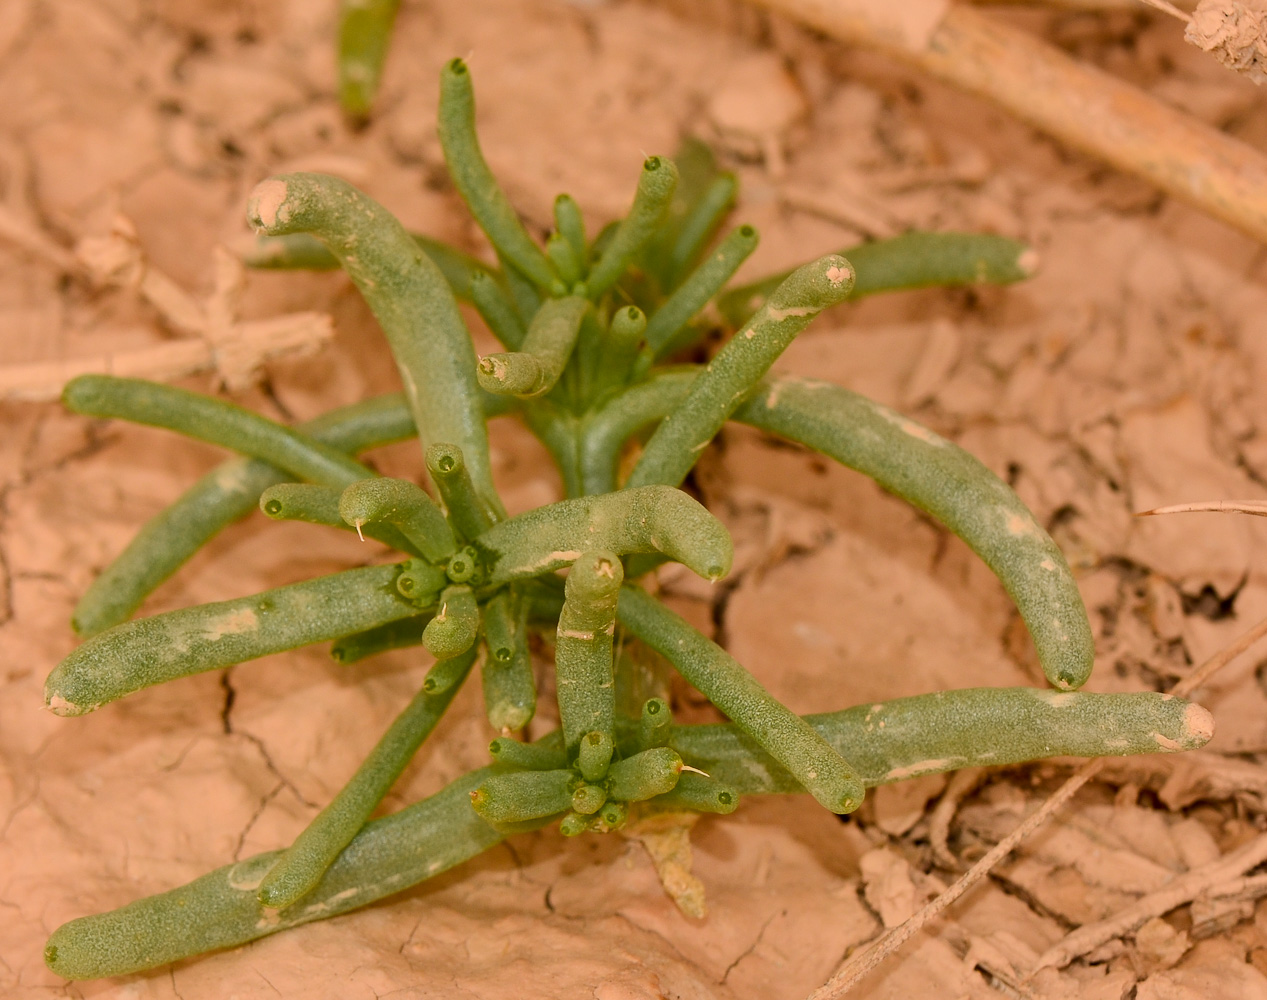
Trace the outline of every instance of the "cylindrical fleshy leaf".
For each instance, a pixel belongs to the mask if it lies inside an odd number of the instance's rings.
[[[307,231],[318,237],[337,257],[380,323],[395,357],[424,448],[434,441],[450,442],[461,447],[477,489],[500,512],[500,502],[493,487],[489,462],[488,439],[475,378],[475,352],[453,295],[441,272],[417,246],[399,222],[384,207],[342,180],[320,174],[298,173],[270,178],[254,188],[248,206],[248,219],[257,230],[272,235]]]
[[[599,496],[576,498],[541,507],[495,525],[475,542],[490,575],[490,583],[497,584],[548,573],[574,562],[586,550],[600,549],[622,555],[638,552],[661,552],[710,580],[718,580],[729,571],[734,551],[727,531],[715,517],[687,494],[667,486],[652,486]]]
[[[375,97],[392,34],[392,29],[400,0],[342,0],[338,31],[338,91],[340,103],[347,114],[355,120],[362,120],[368,117]]]
[[[453,555],[457,546],[452,528],[435,503],[419,486],[405,480],[390,478],[364,479],[349,486],[339,500],[339,513],[346,523],[357,528],[369,523],[387,523],[399,530],[421,554],[433,563],[443,562]]]
[[[528,640],[528,623],[529,603],[516,587],[509,587],[493,596],[484,606],[485,641],[488,653],[481,669],[486,712],[490,725],[498,732],[511,732],[523,728],[533,717],[536,704],[536,689]]]
[[[681,483],[715,434],[790,343],[822,310],[846,299],[853,282],[853,269],[846,259],[830,254],[796,270],[773,294],[752,319],[730,340],[695,379],[682,403],[661,423],[647,445],[627,485],[638,486],[660,483],[676,486]]]
[[[836,813],[850,813],[862,803],[864,788],[854,768],[811,727],[774,698],[744,668],[727,653],[649,595],[633,586],[622,588],[618,611],[619,621],[631,633],[672,662],[679,672],[733,721],[736,726],[793,773],[823,806]]]
[[[476,812],[487,822],[499,825],[518,823],[561,813],[571,808],[573,790],[579,783],[577,776],[569,768],[551,771],[527,771],[492,775],[470,793],[471,804]]]
[[[975,766],[1003,766],[1055,756],[1101,757],[1190,750],[1206,745],[1213,733],[1213,717],[1204,707],[1158,692],[1099,694],[1026,688],[983,688],[945,691],[882,702],[804,718],[831,746],[848,758],[868,787],[928,774]],[[670,743],[689,763],[742,793],[799,791],[804,786],[736,727],[726,725],[676,726]]]
[[[613,744],[615,685],[612,656],[617,600],[623,578],[623,568],[617,555],[599,551],[582,554],[573,565],[566,581],[565,601],[558,625],[555,653],[557,697],[565,745],[570,755],[576,753],[585,734],[596,734],[609,745]]]
[[[683,761],[675,751],[667,747],[655,747],[611,764],[607,784],[611,799],[628,802],[641,801],[672,791],[677,783],[682,771]]]
[[[463,654],[473,646],[478,635],[480,617],[478,605],[471,588],[466,585],[451,585],[442,592],[436,613],[424,630],[423,643],[429,652],[439,660],[446,660]]]
[[[79,600],[71,622],[78,635],[86,637],[125,621],[155,589],[223,528],[256,509],[261,492],[270,486],[292,478],[286,472],[261,460],[237,458],[227,461],[200,479],[171,505],[148,521],[123,551],[101,573]],[[400,395],[388,395],[335,410],[300,426],[299,431],[342,452],[354,452],[404,439],[414,433],[413,420]]]
[[[589,306],[589,301],[576,295],[545,302],[533,318],[518,352],[490,354],[479,361],[478,382],[485,391],[525,398],[535,397],[549,392],[558,381],[574,349],[582,320]]]
[[[88,639],[52,671],[45,684],[45,703],[57,715],[72,716],[88,713],[107,703],[151,685],[361,631],[417,614],[417,609],[398,595],[394,585],[400,566],[377,566],[347,571],[237,599],[183,609],[125,623]]]
[[[1037,253],[1027,245],[1005,237],[985,233],[909,232],[892,238],[854,246],[839,252],[855,266],[856,278],[849,296],[851,300],[878,293],[927,287],[1012,283],[1032,276],[1037,268]],[[718,307],[732,328],[738,328],[765,303],[766,299],[791,272],[784,272],[729,291],[718,299]]]
[[[97,417],[112,417],[169,429],[269,462],[303,480],[338,487],[375,475],[372,471],[339,450],[227,401],[152,382],[101,375],[87,375],[71,380],[63,391],[63,403],[74,412]]]
[[[542,250],[534,243],[487,165],[480,148],[475,127],[475,102],[469,69],[461,59],[452,59],[441,72],[438,132],[445,159],[455,186],[476,220],[500,255],[506,258],[521,272],[543,288],[549,288],[557,276]]]
[[[620,223],[586,278],[588,293],[596,301],[616,283],[644,245],[652,236],[667,211],[677,184],[678,172],[672,161],[662,157],[652,156],[644,161],[633,204],[627,217]]]
[[[327,807],[311,822],[269,871],[259,888],[259,899],[267,906],[277,908],[290,906],[313,890],[338,856],[362,828],[371,814],[446,711],[458,688],[460,679],[469,671],[473,657],[464,657],[459,677],[441,691],[422,690],[398,716],[350,780]]]
[[[1079,590],[1062,552],[1013,490],[968,452],[900,414],[838,386],[815,380],[782,377],[770,380],[736,410],[735,419],[804,444],[874,478],[882,486],[938,519],[972,548],[996,574],[1014,601],[1034,640],[1042,667],[1050,682],[1063,689],[1079,688],[1090,675],[1094,654],[1092,632]]]

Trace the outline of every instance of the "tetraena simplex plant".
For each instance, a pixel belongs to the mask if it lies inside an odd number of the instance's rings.
[[[756,244],[756,232],[743,225],[707,249],[734,198],[734,177],[716,171],[705,148],[687,145],[680,163],[648,157],[628,217],[589,240],[576,204],[564,194],[555,203],[556,232],[539,248],[488,171],[476,139],[468,68],[455,59],[443,69],[438,131],[454,183],[498,254],[497,270],[405,231],[386,210],[340,179],[308,173],[271,178],[255,188],[247,214],[263,237],[252,262],[268,266],[343,266],[387,334],[406,392],[343,408],[292,430],[229,403],[162,385],[93,375],[74,380],[63,395],[72,411],[166,427],[239,452],[146,526],[81,599],[73,624],[88,639],[49,675],[45,701],[59,715],[80,715],[146,686],[324,640],[345,664],[384,650],[422,645],[437,659],[420,689],[347,785],[290,847],[223,867],[183,887],[59,927],[47,944],[47,965],[70,979],[137,971],[356,908],[449,869],[514,833],[558,821],[565,835],[610,831],[654,811],[731,813],[742,795],[805,790],[836,814],[857,809],[868,786],[971,765],[1015,763],[1053,755],[1095,756],[1192,749],[1208,740],[1213,726],[1204,708],[1158,694],[1079,694],[1093,664],[1090,625],[1063,555],[1013,492],[967,452],[901,415],[829,382],[770,375],[771,364],[820,311],[866,291],[1024,277],[1024,246],[998,237],[914,234],[821,258],[781,277],[728,293],[720,304],[741,326],[707,364],[661,364],[708,329],[693,317],[719,292]],[[803,444],[862,472],[950,527],[994,569],[1027,624],[1052,691],[1020,688],[948,691],[800,718],[776,700],[732,657],[632,581],[669,559],[715,581],[731,569],[732,545],[723,524],[679,486],[725,421],[735,420]],[[353,529],[404,552],[404,562],[366,566],[247,597],[126,621],[144,598],[216,532],[258,505],[267,516]],[[393,816],[366,822],[478,662],[493,740],[491,763]],[[567,498],[508,519],[491,477],[486,420],[508,414],[522,419],[557,460]],[[536,692],[528,644],[531,629],[553,631],[559,729],[530,744],[514,737],[535,714]],[[438,503],[416,483],[379,477],[352,455],[418,434]],[[657,653],[731,718],[729,725],[674,725]],[[456,300],[470,300],[506,350],[478,360]],[[647,438],[623,483],[619,468],[639,438]]]

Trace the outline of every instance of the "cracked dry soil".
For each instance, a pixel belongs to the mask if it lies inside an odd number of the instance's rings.
[[[149,262],[193,296],[212,288],[213,246],[242,238],[244,193],[266,174],[287,169],[330,169],[364,186],[412,227],[486,254],[446,180],[433,127],[437,67],[450,55],[472,53],[487,155],[532,227],[545,230],[554,193],[569,190],[596,224],[624,211],[644,151],[670,153],[683,133],[712,141],[744,185],[737,219],[757,225],[763,240],[746,276],[908,227],[986,229],[1028,240],[1042,255],[1042,273],[1019,287],[890,296],[833,311],[792,346],[780,368],[833,379],[897,408],[968,447],[1013,484],[1074,562],[1098,635],[1094,690],[1162,689],[1267,613],[1267,539],[1262,521],[1207,515],[1133,521],[1131,512],[1171,501],[1267,496],[1267,254],[1255,243],[1031,132],[991,107],[731,2],[487,0],[473,6],[406,0],[376,120],[360,133],[346,128],[332,103],[332,1],[3,0],[0,16],[0,209],[63,251],[126,215]],[[226,861],[287,843],[342,784],[419,682],[427,665],[406,652],[343,668],[315,648],[148,690],[80,720],[40,712],[42,677],[75,644],[67,622],[76,597],[142,522],[218,460],[215,450],[145,429],[83,421],[47,404],[5,403],[0,441],[0,991],[7,997],[591,997],[602,1000],[802,997],[826,979],[845,952],[903,917],[1014,826],[1068,770],[1060,763],[955,779],[929,777],[880,790],[848,824],[797,797],[747,802],[733,818],[699,821],[691,840],[710,915],[689,921],[666,900],[641,846],[622,837],[521,836],[433,882],[366,910],[149,974],[68,986],[43,968],[42,941],[62,921],[178,885]],[[1212,747],[1188,759],[1146,758],[1112,765],[1062,816],[884,967],[857,997],[1267,998],[1267,913],[1256,898],[1196,901],[1069,966],[1019,984],[1034,959],[1076,926],[1101,918],[1255,837],[1267,818],[1267,696],[1260,653],[1250,652],[1198,695],[1219,722]],[[795,710],[816,711],[947,687],[1038,682],[1029,642],[998,584],[959,541],[860,477],[777,441],[734,429],[709,454],[694,483],[736,534],[737,571],[719,588],[668,570],[662,582],[675,607],[720,640]],[[1188,46],[1167,20],[1141,12],[1076,13],[1031,8],[996,12],[1258,146],[1267,140],[1265,98]],[[180,336],[131,289],[97,290],[38,249],[0,240],[0,363],[48,361],[167,343]],[[233,397],[276,418],[297,419],[395,386],[391,363],[364,307],[341,276],[250,274],[241,299],[246,320],[313,308],[333,315],[336,339],[313,358],[270,362],[260,385]],[[384,556],[353,537],[254,518],[223,534],[148,602],[146,613],[251,592]],[[384,805],[395,810],[483,761],[489,734],[471,685]],[[494,432],[496,475],[512,511],[550,501],[559,487],[533,439],[502,422]],[[403,446],[373,456],[382,472],[418,476],[421,456]],[[710,718],[692,690],[674,692],[683,718]]]

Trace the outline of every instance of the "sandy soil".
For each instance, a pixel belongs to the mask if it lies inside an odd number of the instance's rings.
[[[1040,276],[1014,288],[904,294],[835,310],[792,346],[780,368],[833,379],[911,414],[970,449],[1010,481],[1068,551],[1098,632],[1094,690],[1162,689],[1267,613],[1267,538],[1260,520],[1209,514],[1134,520],[1131,512],[1182,500],[1267,497],[1267,258],[1259,245],[1027,130],[991,107],[732,3],[489,0],[469,5],[406,0],[375,123],[359,133],[345,127],[332,101],[332,1],[2,0],[0,21],[0,208],[40,245],[0,239],[0,364],[32,363],[169,344],[180,331],[132,288],[98,288],[56,263],[79,238],[104,236],[122,213],[149,263],[198,300],[213,295],[213,247],[242,238],[245,191],[279,169],[329,169],[359,183],[413,227],[485,253],[445,177],[432,122],[440,64],[470,53],[487,156],[529,222],[544,231],[555,192],[569,190],[596,223],[624,212],[643,152],[671,152],[684,133],[712,141],[744,181],[737,217],[763,233],[750,276],[908,226],[991,230],[1028,240],[1043,254]],[[219,458],[214,450],[153,431],[68,417],[54,404],[9,403],[1,416],[0,678],[0,990],[8,997],[407,997],[800,998],[824,981],[848,950],[899,921],[956,874],[930,847],[930,810],[947,789],[942,777],[881,789],[848,824],[795,797],[755,802],[694,832],[695,872],[707,888],[710,916],[689,921],[664,897],[642,847],[629,839],[522,836],[434,882],[361,912],[137,977],[68,986],[42,966],[42,941],[62,921],[171,887],[232,859],[287,843],[348,776],[427,669],[413,654],[340,669],[318,648],[152,689],[77,720],[41,712],[43,676],[75,644],[67,622],[76,597],[140,524]],[[1267,914],[1254,895],[1196,901],[1069,966],[1019,985],[1036,956],[1077,925],[1103,917],[1257,836],[1267,818],[1267,707],[1262,654],[1250,652],[1198,694],[1219,725],[1208,751],[1115,765],[1046,830],[880,970],[857,997],[1267,998]],[[673,599],[795,709],[811,712],[945,687],[1039,682],[1027,637],[998,583],[959,541],[859,476],[747,431],[727,431],[698,474],[700,489],[736,532],[739,569],[720,590],[668,575]],[[1002,15],[1258,146],[1267,140],[1267,107],[1256,89],[1184,44],[1174,22],[1145,12],[1085,14],[1003,9]],[[364,307],[340,275],[250,275],[241,297],[243,321],[314,309],[334,317],[335,341],[311,358],[269,363],[263,383],[233,396],[271,416],[296,420],[395,386],[391,363]],[[225,533],[151,600],[148,612],[259,590],[366,560],[354,538],[253,519]],[[984,775],[954,815],[948,847],[962,863],[982,855],[1069,771],[1059,763]],[[488,732],[472,685],[387,802],[393,810],[483,761]],[[532,438],[504,421],[495,432],[496,474],[513,511],[549,501],[559,486]],[[401,446],[375,456],[383,472],[416,475],[421,456]]]

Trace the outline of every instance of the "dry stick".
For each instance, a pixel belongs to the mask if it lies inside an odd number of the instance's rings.
[[[955,883],[902,924],[890,931],[870,948],[851,957],[826,984],[811,994],[807,1000],[834,1000],[845,995],[889,955],[982,879],[1005,857],[1038,828],[1101,769],[1103,758],[1096,758],[1079,768],[1045,803],[983,857]]]
[[[1267,516],[1267,501],[1256,500],[1239,501],[1228,500],[1224,501],[1208,501],[1169,505],[1139,512],[1135,516],[1139,517],[1188,512],[1200,512],[1243,513],[1258,516]]]
[[[1185,697],[1206,683],[1210,677],[1248,649],[1267,634],[1267,617],[1210,658],[1198,668],[1178,682],[1170,693],[1178,697]]]
[[[954,884],[902,924],[890,931],[870,948],[851,957],[825,985],[814,992],[807,1000],[835,1000],[844,996],[885,958],[982,879],[1005,857],[1038,829],[1084,785],[1104,767],[1106,758],[1096,758],[1079,767],[1043,805],[993,848]],[[1206,682],[1213,674],[1267,635],[1266,617],[1232,643],[1209,659],[1173,688],[1171,694],[1183,698]],[[1217,870],[1218,877],[1200,888],[1218,884],[1243,873],[1254,865],[1245,865],[1233,870],[1232,859],[1239,856],[1239,852],[1214,864],[1228,866]],[[1114,937],[1115,933],[1088,946],[1087,950]],[[1263,835],[1263,849],[1267,852],[1267,835]],[[1154,914],[1150,913],[1139,920],[1140,924]],[[1081,935],[1081,929],[1065,940]],[[1046,954],[1036,968],[1045,964]],[[1266,854],[1253,864],[1267,859]],[[1182,899],[1168,908],[1186,901]]]
[[[1106,920],[1080,927],[1042,955],[1036,964],[1033,972],[1052,966],[1059,968],[1106,942],[1131,932],[1153,917],[1158,917],[1216,887],[1220,887],[1267,860],[1267,834],[1261,834],[1239,849],[1209,864],[1190,871],[1174,880],[1161,889],[1144,897]],[[1245,887],[1238,885],[1231,888],[1234,893]]]
[[[842,41],[872,48],[904,61],[944,81],[991,100],[1041,130],[1124,171],[1141,176],[1168,193],[1185,200],[1259,240],[1267,240],[1267,157],[1249,146],[1151,98],[1141,90],[1095,68],[1079,63],[1034,36],[995,21],[965,6],[930,0],[908,0],[900,5],[874,0],[755,0],[762,5],[802,21]]]
[[[1267,875],[1242,876],[1220,885],[1213,886],[1204,894],[1206,898],[1213,900],[1238,901],[1252,901],[1267,894]]]
[[[1191,22],[1191,16],[1165,0],[1139,0],[1143,3],[1185,22]]]

